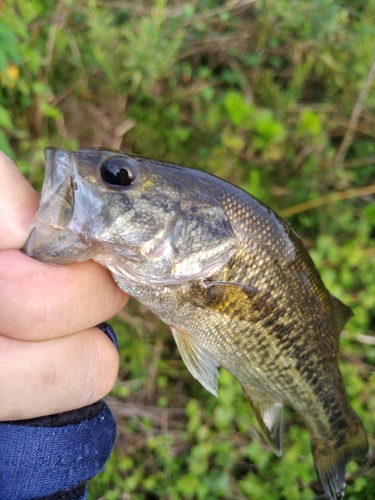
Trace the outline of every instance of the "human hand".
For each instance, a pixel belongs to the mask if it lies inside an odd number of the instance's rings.
[[[108,393],[116,379],[118,367],[118,354],[113,344],[103,332],[94,326],[112,316],[126,304],[127,297],[116,285],[107,270],[92,261],[60,267],[38,262],[20,251],[26,240],[38,206],[38,195],[10,159],[0,152],[0,370],[0,421],[32,418],[61,412],[86,406],[98,400]]]

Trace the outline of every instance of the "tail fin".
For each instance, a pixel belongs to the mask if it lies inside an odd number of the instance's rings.
[[[354,412],[350,417],[350,425],[347,430],[341,429],[337,438],[335,439],[326,440],[313,438],[312,443],[312,448],[315,468],[325,494],[329,500],[340,500],[344,497],[345,481],[345,467],[348,462],[353,459],[364,459],[368,452],[368,444],[365,432],[359,417]]]

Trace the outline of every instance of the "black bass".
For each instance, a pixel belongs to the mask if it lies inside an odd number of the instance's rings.
[[[183,359],[191,373],[209,391],[217,396],[218,366],[224,367],[240,382],[267,440],[277,454],[281,455],[283,404],[290,405],[304,420],[310,432],[315,467],[324,491],[329,499],[342,499],[344,492],[346,463],[352,459],[364,459],[368,449],[367,439],[360,420],[349,404],[337,362],[339,333],[352,311],[328,292],[302,242],[285,220],[246,192],[209,174],[185,167],[100,148],[70,152],[48,148],[46,152],[46,174],[36,223],[25,246],[26,253],[45,262],[62,264],[93,259],[109,269],[120,288],[137,299],[170,326]]]

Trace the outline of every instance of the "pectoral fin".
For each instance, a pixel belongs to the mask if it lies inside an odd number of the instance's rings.
[[[268,443],[269,443],[276,455],[281,456],[282,452],[282,435],[283,413],[283,404],[274,400],[268,395],[249,386],[242,385],[243,390],[250,405],[254,413]]]
[[[194,338],[188,334],[171,327],[172,332],[182,358],[190,372],[209,392],[216,396],[218,395],[218,369],[219,365],[215,359],[197,344]]]
[[[214,310],[220,313],[225,314],[237,319],[249,322],[257,321],[268,316],[278,314],[277,303],[268,293],[262,292],[255,288],[234,282],[207,281],[203,282],[206,289],[206,293],[203,306]]]

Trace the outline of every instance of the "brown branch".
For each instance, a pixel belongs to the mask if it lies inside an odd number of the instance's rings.
[[[330,133],[330,138],[334,138],[342,135],[342,132],[336,128],[340,127],[348,130],[350,120],[346,120],[341,117],[335,117],[327,120],[327,124],[332,130],[332,128],[336,129]],[[358,123],[355,132],[368,136],[375,139],[375,134],[373,128],[373,122],[369,125],[362,123]]]
[[[366,335],[358,333],[358,334],[355,335],[355,340],[360,343],[372,345],[375,345],[375,338],[374,336]]]
[[[121,416],[125,418],[145,418],[151,420],[156,425],[164,426],[167,420],[170,427],[176,427],[177,422],[171,421],[170,418],[176,418],[185,417],[186,413],[184,408],[163,408],[139,405],[137,404],[129,404],[119,401],[112,397],[108,397],[106,400],[107,404],[116,416]]]
[[[370,156],[363,158],[359,158],[348,160],[343,163],[343,167],[348,168],[358,167],[375,164],[375,156]]]
[[[245,9],[257,0],[238,0],[230,5],[219,6],[202,13],[194,16],[190,19],[181,24],[182,26],[186,26],[194,24],[198,22],[204,21],[212,17],[214,17],[226,12],[230,12],[234,10],[241,9]]]
[[[286,217],[300,213],[308,210],[339,201],[362,196],[373,194],[375,194],[375,184],[359,188],[355,188],[340,192],[338,192],[323,196],[319,198],[307,201],[285,209],[280,211],[279,214],[284,217]]]
[[[365,82],[359,94],[356,102],[353,109],[350,120],[348,128],[333,163],[333,168],[335,169],[339,167],[343,161],[353,141],[354,135],[356,131],[358,124],[360,116],[364,106],[365,100],[369,92],[375,78],[375,60],[371,67]]]
[[[371,335],[367,335],[359,333],[358,333],[354,335],[354,340],[359,343],[370,345],[375,345],[375,337]],[[341,332],[341,337],[345,338],[349,338],[349,334],[345,330]]]
[[[85,84],[88,80],[94,76],[98,76],[101,73],[100,70],[94,69],[87,75],[86,75],[75,82],[70,86],[52,99],[49,103],[51,106],[55,106],[58,104],[69,95],[78,87],[83,84]]]
[[[229,5],[215,7],[201,14],[197,14],[181,25],[183,26],[195,23],[198,21],[203,21],[211,17],[213,17],[225,12],[230,12],[234,10],[243,9],[256,2],[256,0],[235,0]],[[135,2],[114,1],[110,2],[101,0],[97,0],[97,5],[109,8],[119,8],[123,9],[126,8],[132,11],[136,15],[142,16],[147,15],[152,15],[155,10],[155,7],[145,7],[141,6]],[[180,6],[165,7],[164,14],[166,18],[174,18],[183,15],[185,11],[185,5]],[[199,2],[195,1],[196,2],[190,2],[194,7],[199,6]]]
[[[364,249],[363,252],[365,256],[366,257],[371,258],[375,257],[375,248],[366,248],[368,249]]]

